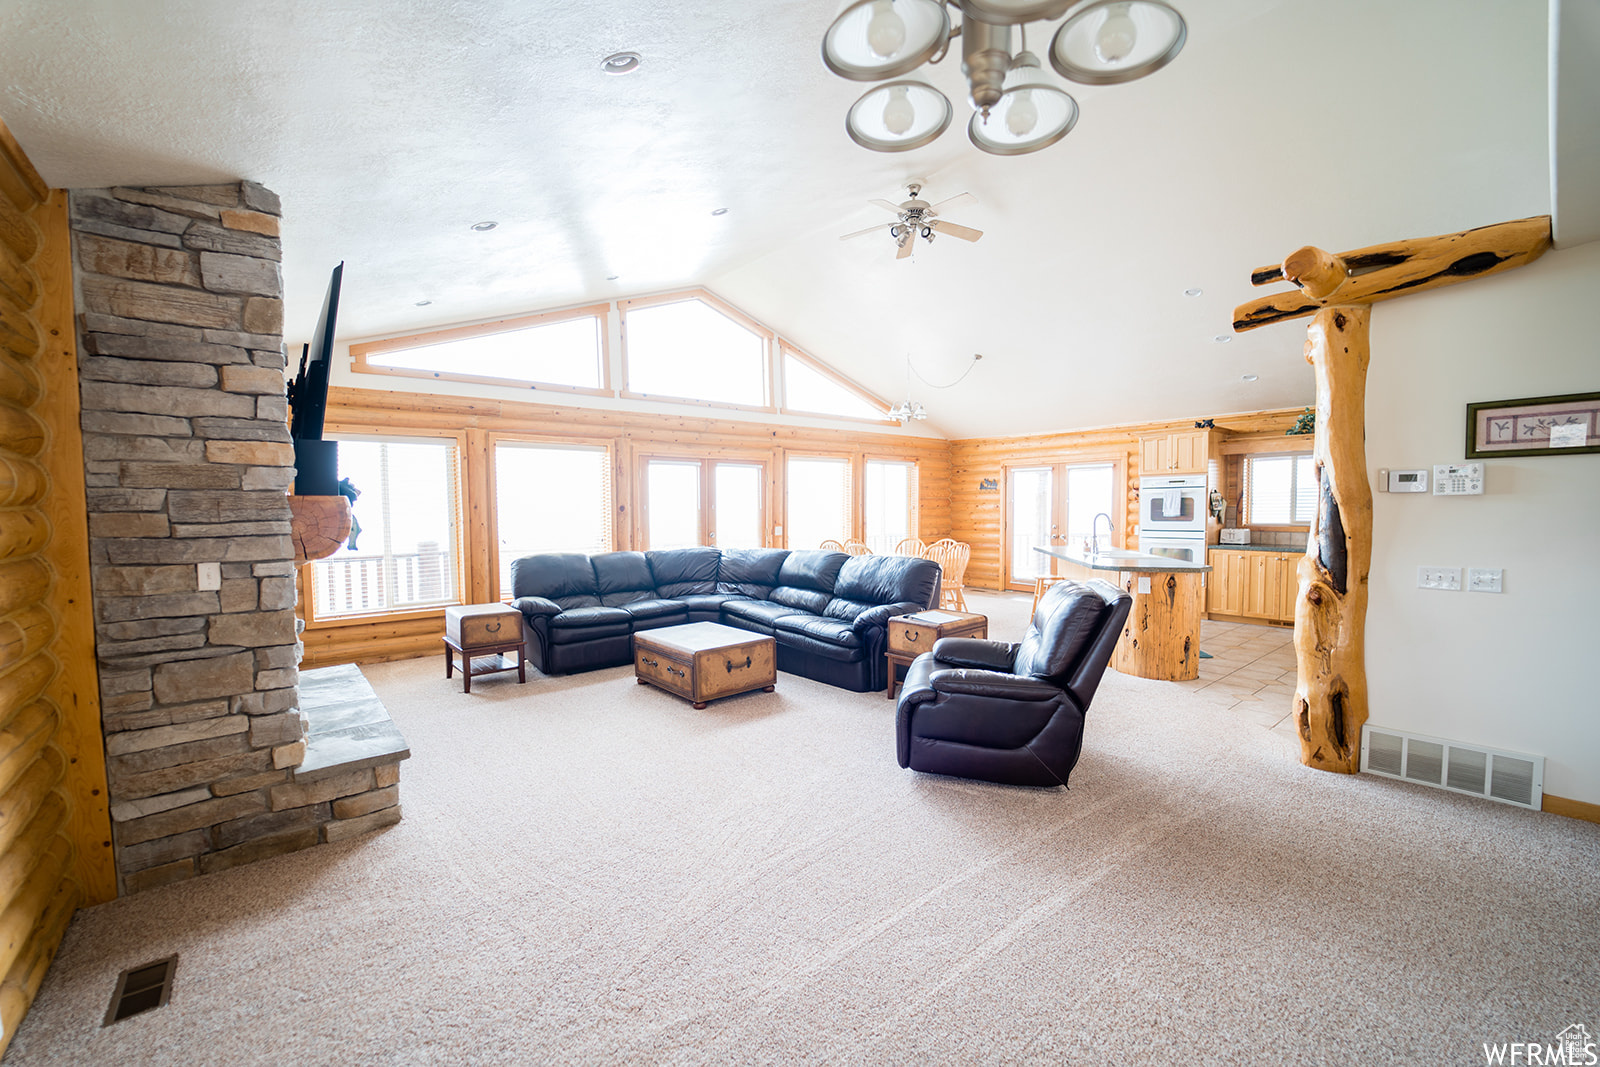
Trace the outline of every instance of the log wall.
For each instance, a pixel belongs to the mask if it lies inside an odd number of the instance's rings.
[[[4,126],[0,124],[0,977],[0,1054],[29,1007],[75,908],[115,897],[88,578],[89,566],[66,193],[44,185]]]

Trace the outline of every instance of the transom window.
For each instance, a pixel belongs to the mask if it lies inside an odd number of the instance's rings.
[[[823,370],[812,360],[785,346],[783,364],[785,410],[883,422],[889,421],[886,416],[887,404],[874,401],[856,388],[845,384],[842,379]]]
[[[1302,454],[1258,455],[1247,457],[1245,466],[1246,496],[1246,523],[1252,525],[1309,525],[1315,512],[1318,489],[1313,456]]]
[[[607,305],[460,327],[351,346],[354,371],[485,382],[491,384],[533,385],[589,392],[606,392],[605,323]]]
[[[758,331],[752,323],[735,318],[730,309],[712,305],[702,297],[692,297],[665,302],[622,301],[627,374],[626,391],[637,396],[667,397],[744,407],[769,407],[768,362],[770,336]]]

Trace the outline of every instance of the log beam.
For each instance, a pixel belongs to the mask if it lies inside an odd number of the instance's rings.
[[[1315,371],[1317,427],[1313,456],[1320,493],[1306,554],[1298,564],[1298,593],[1295,616],[1297,675],[1294,715],[1304,765],[1349,774],[1359,770],[1361,728],[1368,714],[1364,651],[1364,628],[1372,544],[1372,503],[1364,449],[1364,402],[1369,354],[1369,306],[1334,306],[1318,311],[1309,328],[1306,354]]]
[[[1335,255],[1313,248],[1300,249],[1280,266],[1259,268],[1252,273],[1252,284],[1262,285],[1281,280],[1311,279],[1311,286],[1250,301],[1236,307],[1233,326],[1237,332],[1316,313],[1334,305],[1368,304],[1512,269],[1537,259],[1550,246],[1551,216],[1545,215],[1450,234],[1379,245]],[[1335,268],[1331,263],[1342,263],[1347,276],[1331,289],[1326,288]]]

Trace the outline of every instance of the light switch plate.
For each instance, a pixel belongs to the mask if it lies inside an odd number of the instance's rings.
[[[221,582],[220,563],[216,562],[205,562],[197,564],[197,590],[202,591],[208,591],[219,590]]]
[[[1503,573],[1502,569],[1468,568],[1468,591],[1498,593],[1502,592],[1502,583]]]
[[[1426,567],[1418,567],[1418,587],[1428,589],[1451,590],[1459,591],[1462,587],[1462,573],[1460,568]]]

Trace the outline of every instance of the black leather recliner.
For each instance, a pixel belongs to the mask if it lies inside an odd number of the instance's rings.
[[[920,771],[1017,785],[1048,786],[1065,785],[1080,753],[1085,716],[1132,606],[1131,595],[1103,581],[1057,583],[1041,599],[1023,641],[1014,644],[963,638],[944,638],[911,663],[897,705],[897,752],[900,765]]]

